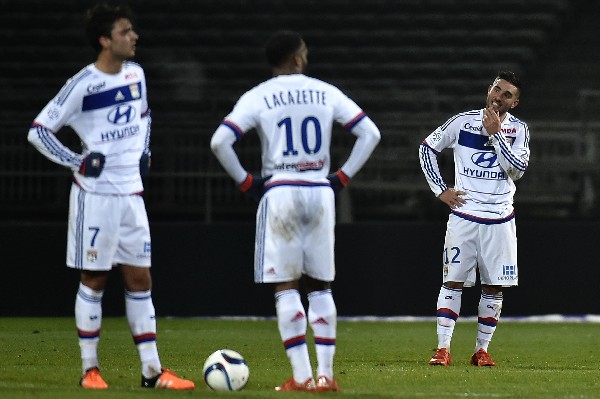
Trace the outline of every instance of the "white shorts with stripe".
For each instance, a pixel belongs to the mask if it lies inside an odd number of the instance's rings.
[[[295,182],[291,183],[275,182],[267,191],[260,202],[257,213],[255,252],[255,283],[273,283],[299,280],[303,274],[322,281],[333,281],[335,276],[334,249],[335,207],[334,192],[328,184]]]
[[[463,282],[465,287],[474,286],[476,279],[476,269],[478,269],[481,283],[487,285],[506,286],[518,286],[517,248],[517,241],[514,215],[502,220],[476,219],[467,215],[459,216],[451,214],[448,220],[443,255],[443,281]]]
[[[144,267],[151,267],[151,239],[148,219],[143,198],[139,195],[100,195],[86,192],[73,183],[70,194],[67,251],[67,266],[72,268],[95,271],[110,270],[114,265],[121,264]]]

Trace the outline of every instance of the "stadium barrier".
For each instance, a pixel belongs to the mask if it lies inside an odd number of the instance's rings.
[[[254,223],[152,223],[153,247],[153,294],[157,315],[181,317],[204,316],[274,316],[272,287],[253,284]],[[441,279],[442,248],[445,230],[445,222],[338,223],[336,243],[336,262],[337,274],[333,289],[340,316],[433,316]],[[593,256],[600,227],[597,222],[551,221],[520,221],[517,216],[520,286],[505,290],[504,317],[559,314],[568,315],[597,314],[596,285],[600,278],[600,271]],[[0,228],[4,259],[4,272],[0,284],[0,316],[72,316],[79,272],[65,267],[66,223],[21,223],[2,223]],[[104,314],[111,316],[124,316],[123,286],[115,269],[104,299]],[[476,315],[479,287],[464,289],[462,316]]]

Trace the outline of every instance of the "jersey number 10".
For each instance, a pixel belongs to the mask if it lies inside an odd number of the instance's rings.
[[[319,120],[316,117],[310,116],[304,119],[301,124],[301,139],[304,152],[308,154],[314,154],[320,151],[322,141],[322,134]],[[290,116],[281,120],[277,125],[285,128],[286,140],[286,149],[283,153],[284,156],[291,156],[298,155],[298,152],[295,148],[294,138],[292,130],[292,122]],[[314,132],[315,138],[313,147],[311,149],[309,142],[309,131]],[[308,129],[309,125],[313,125],[314,129]]]

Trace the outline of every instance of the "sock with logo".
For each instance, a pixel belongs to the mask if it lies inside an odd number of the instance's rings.
[[[317,376],[325,376],[329,378],[333,378],[333,361],[335,353],[336,345],[337,312],[331,289],[311,292],[308,296],[309,305],[308,310],[308,320],[313,331],[317,361]]]
[[[147,378],[152,378],[158,375],[162,372],[162,367],[159,358],[156,342],[156,333],[157,329],[156,325],[155,312],[151,296],[151,290],[134,292],[125,291],[125,299],[126,315],[134,342],[137,348],[142,366],[142,375]]]
[[[461,303],[462,289],[453,289],[443,286],[442,286],[439,293],[437,303],[437,313],[436,311],[437,322],[438,348],[445,348],[449,349],[455,324],[459,316],[461,307]]]
[[[292,367],[294,380],[301,383],[313,377],[306,340],[307,321],[305,312],[298,290],[291,289],[279,292],[275,294],[275,301],[279,332]]]
[[[82,364],[82,372],[84,373],[88,370],[95,367],[99,367],[97,351],[99,340],[102,321],[102,303],[103,291],[96,291],[80,283],[75,302],[75,320],[78,333]]]
[[[478,330],[475,348],[475,353],[481,348],[487,352],[489,344],[496,329],[501,312],[503,299],[503,295],[492,295],[482,292],[478,308]]]

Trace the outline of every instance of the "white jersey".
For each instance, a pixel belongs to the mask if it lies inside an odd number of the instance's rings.
[[[334,121],[341,123],[345,128],[358,136],[363,136],[368,144],[355,146],[356,156],[350,158],[343,167],[344,172],[350,177],[360,169],[379,140],[379,131],[356,103],[331,84],[300,74],[280,75],[260,84],[247,92],[239,99],[231,113],[221,123],[232,130],[238,141],[249,129],[256,128],[262,144],[262,176],[273,176],[269,184],[279,181],[300,181],[327,184],[327,178],[330,168],[330,149],[332,126]],[[241,171],[231,175],[239,182],[245,177],[245,173]],[[364,124],[367,128],[352,130],[362,121],[369,121]]]
[[[529,133],[527,124],[507,113],[501,127],[501,132],[491,137],[482,125],[483,110],[475,110],[459,114],[451,118],[427,137],[420,147],[420,163],[428,183],[436,196],[440,195],[447,187],[440,173],[437,161],[437,154],[446,148],[452,148],[454,152],[455,178],[455,189],[465,191],[466,204],[451,212],[476,221],[494,220],[511,218],[514,212],[513,197],[516,189],[514,182],[522,176],[528,165],[530,153],[529,146]]]
[[[148,106],[144,71],[138,64],[131,62],[124,62],[121,71],[116,74],[107,74],[97,69],[94,64],[88,65],[70,79],[66,83],[53,100],[49,102],[36,118],[29,132],[28,139],[39,151],[52,161],[73,169],[75,182],[86,191],[101,194],[112,194],[125,195],[143,192],[143,185],[139,170],[139,161],[143,152],[148,150],[150,135],[150,112]],[[83,158],[90,152],[99,152],[105,155],[106,161],[102,172],[98,178],[85,177],[77,172]],[[74,153],[54,136],[65,125],[70,125],[82,141],[83,154]]]

